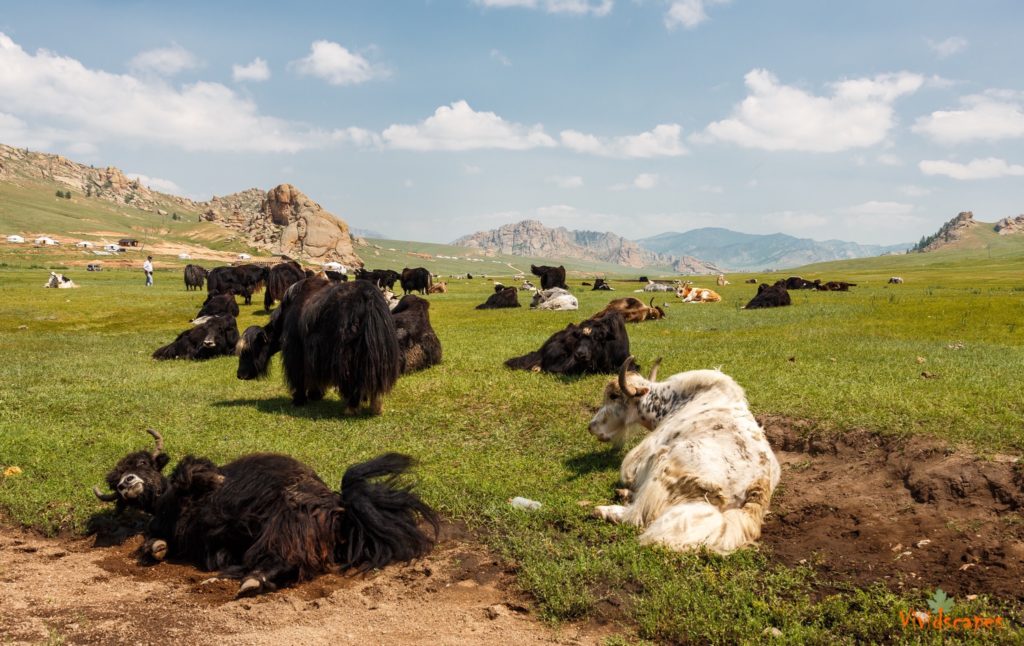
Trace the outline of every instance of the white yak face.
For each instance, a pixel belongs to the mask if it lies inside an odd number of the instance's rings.
[[[603,404],[588,425],[589,432],[603,442],[611,442],[617,446],[621,446],[627,439],[630,428],[640,422],[638,407],[639,397],[630,397],[621,391],[617,380],[613,380],[606,386]],[[627,378],[631,387],[637,387],[636,381],[644,381],[640,374],[632,373]],[[638,395],[642,396],[649,389],[645,386],[638,389]]]

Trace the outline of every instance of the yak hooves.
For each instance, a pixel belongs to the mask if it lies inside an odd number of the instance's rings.
[[[236,598],[243,598],[257,595],[264,590],[264,584],[261,578],[253,577],[248,577],[243,580],[236,595]]]

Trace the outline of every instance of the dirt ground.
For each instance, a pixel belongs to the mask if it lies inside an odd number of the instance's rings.
[[[152,567],[139,567],[133,553],[141,541],[137,536],[115,545],[97,546],[109,541],[100,538],[51,539],[0,525],[0,641],[4,644],[198,644],[238,645],[388,644],[394,646],[413,644],[463,645],[488,644],[597,644],[615,630],[594,625],[564,625],[555,631],[532,615],[528,601],[512,586],[512,575],[494,558],[452,526],[445,527],[440,544],[427,559],[408,565],[392,566],[366,577],[323,576],[311,582],[254,598],[235,600],[238,581],[210,579],[212,575],[188,566],[165,563]]]

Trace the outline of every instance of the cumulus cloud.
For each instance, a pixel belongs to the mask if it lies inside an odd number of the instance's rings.
[[[537,9],[552,14],[566,14],[604,16],[610,13],[614,4],[613,0],[474,0],[475,4],[482,7],[499,9],[512,8]]]
[[[129,69],[136,73],[151,73],[166,76],[172,76],[185,70],[197,67],[199,63],[196,57],[192,53],[175,43],[168,47],[148,50],[139,53],[129,61]]]
[[[564,189],[573,189],[582,187],[584,184],[583,178],[579,176],[548,176],[545,181]]]
[[[502,65],[508,67],[512,66],[511,60],[503,53],[497,49],[490,49],[490,57],[498,62]]]
[[[319,40],[312,43],[309,55],[291,63],[290,67],[300,74],[317,77],[333,85],[350,85],[362,83],[388,74],[384,68],[371,64],[367,59],[337,43],[325,40]]]
[[[850,215],[863,216],[874,216],[878,217],[901,216],[909,215],[913,210],[913,205],[904,203],[887,201],[869,201],[858,205],[846,208],[843,212]]]
[[[943,59],[962,52],[967,48],[968,42],[965,38],[957,36],[953,36],[940,41],[935,41],[931,39],[927,39],[928,47],[935,53],[938,58]]]
[[[171,180],[149,176],[137,173],[125,173],[126,177],[138,180],[141,184],[159,192],[177,195],[185,194],[181,187]]]
[[[1024,165],[1012,164],[1002,159],[991,157],[980,159],[975,159],[965,164],[943,160],[924,160],[919,163],[920,170],[927,175],[940,175],[959,180],[969,180],[990,179],[1013,176],[1024,176]]]
[[[245,81],[260,82],[268,80],[271,76],[270,70],[266,61],[258,57],[246,65],[240,65],[236,64],[232,66],[232,77],[235,82],[241,82]]]
[[[746,74],[745,81],[749,94],[733,111],[730,118],[711,123],[694,139],[701,142],[724,141],[746,147],[775,151],[788,150],[814,152],[834,152],[877,145],[883,141],[895,122],[892,104],[898,97],[916,92],[925,83],[922,76],[905,72],[880,75],[874,77],[844,80],[830,84],[831,92],[829,96],[817,96],[797,87],[781,84],[776,76],[767,70],[755,69]]]
[[[687,29],[692,29],[709,19],[706,8],[712,5],[728,4],[729,0],[675,0],[671,4],[664,17],[664,22],[667,28],[672,29],[683,27]]]
[[[989,90],[984,93],[966,96],[960,99],[962,106],[959,110],[936,111],[917,119],[912,129],[916,133],[924,135],[939,143],[950,145],[982,140],[987,141],[1024,137],[1024,93],[1002,90]]]
[[[528,126],[507,121],[493,112],[476,112],[464,99],[445,106],[438,107],[433,115],[414,125],[399,124],[391,125],[382,132],[381,138],[385,146],[397,149],[424,151],[438,150],[457,151],[485,149],[525,150],[540,147],[552,147],[557,145],[555,140],[545,133],[541,125]]]
[[[931,188],[915,185],[902,185],[899,189],[903,194],[909,197],[922,197],[930,194],[933,192]]]
[[[659,183],[659,175],[650,173],[641,173],[634,178],[631,183],[621,184],[617,184],[610,187],[613,190],[626,190],[630,189],[647,190],[654,188]]]
[[[634,135],[606,138],[571,130],[565,130],[560,133],[561,145],[577,152],[607,157],[628,158],[674,157],[688,153],[681,141],[681,127],[677,124],[662,124],[649,131]]]

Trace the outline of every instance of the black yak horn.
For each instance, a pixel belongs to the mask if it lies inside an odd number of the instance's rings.
[[[147,433],[148,433],[154,438],[156,446],[154,451],[151,455],[154,459],[163,452],[163,439],[160,433],[153,429],[147,429]]]
[[[652,297],[649,304],[649,308],[653,308],[654,307],[653,305],[654,297]]]
[[[653,363],[651,368],[650,375],[648,380],[652,382],[656,381],[658,369],[662,360],[662,357],[658,357]]]
[[[117,500],[117,495],[113,493],[109,493],[105,494],[101,492],[98,488],[94,486],[92,490],[94,494],[100,501],[107,502],[112,502]]]
[[[620,368],[618,379],[619,385],[622,392],[631,397],[635,396],[636,392],[635,390],[629,388],[626,379],[626,373],[632,369],[635,361],[633,355],[630,355],[623,363]]]

